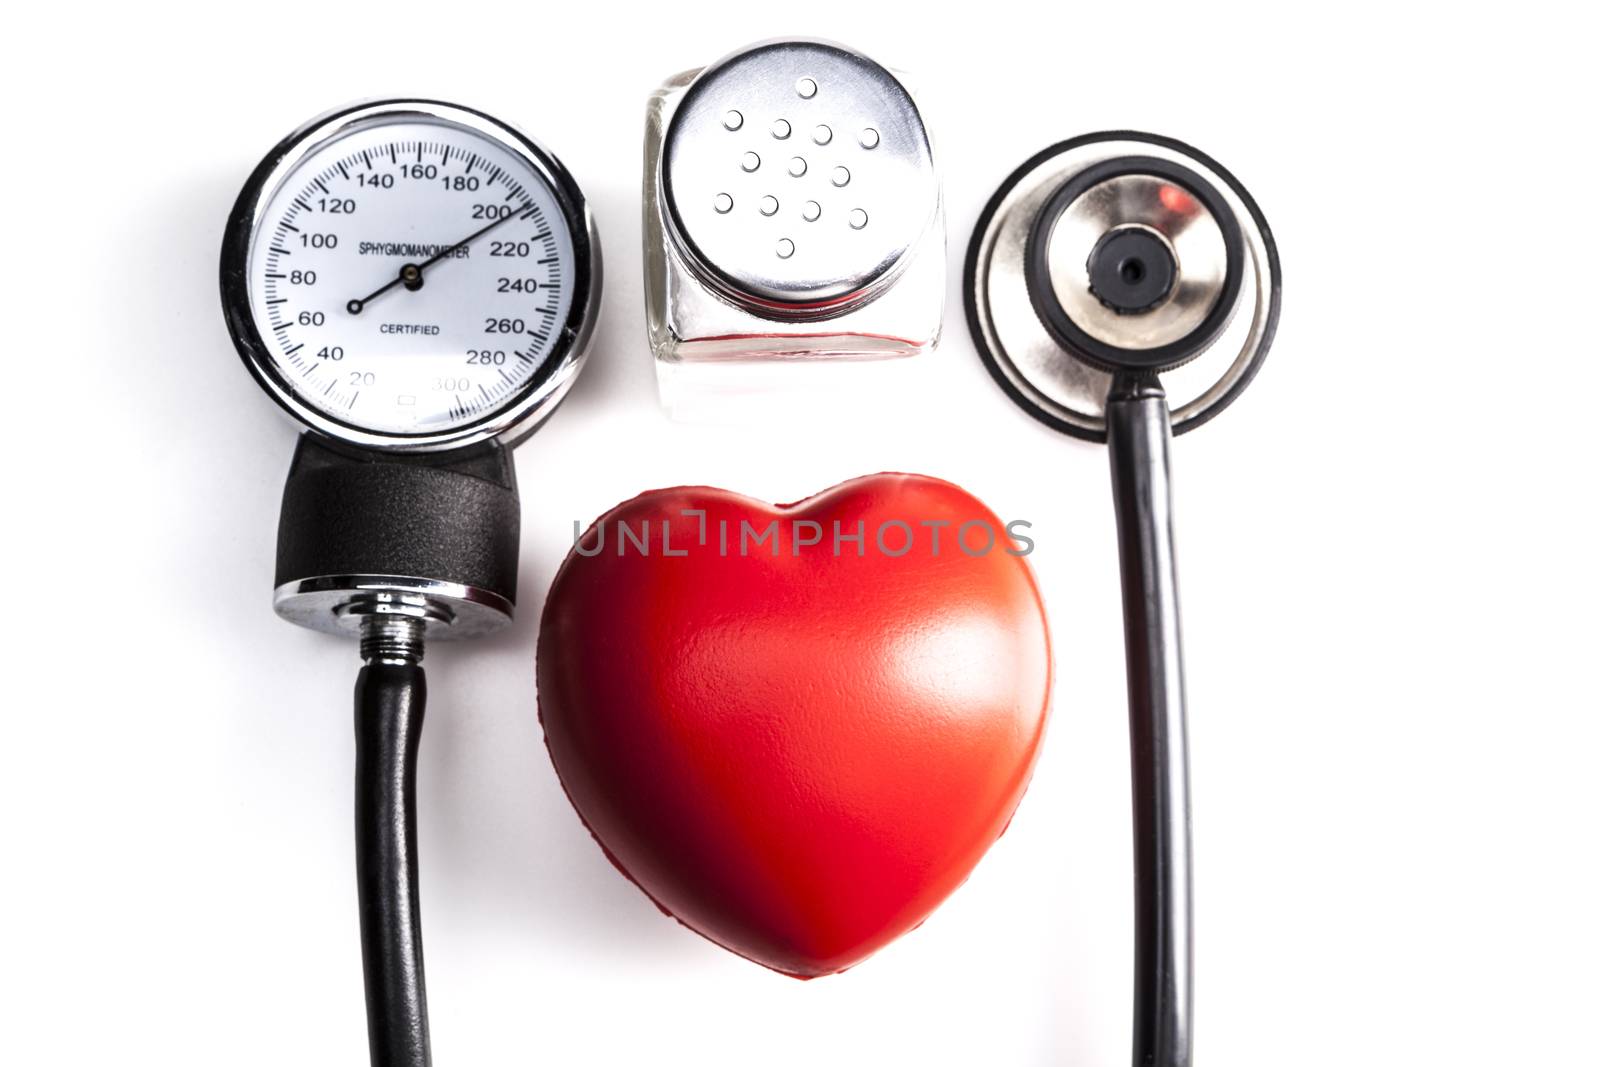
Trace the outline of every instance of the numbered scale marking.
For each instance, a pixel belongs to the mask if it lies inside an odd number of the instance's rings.
[[[572,224],[540,161],[475,113],[473,126],[431,114],[399,110],[351,121],[294,155],[272,189],[264,188],[249,240],[246,265],[248,304],[261,351],[257,356],[291,408],[303,406],[332,422],[361,432],[398,437],[448,434],[502,413],[550,377],[572,342],[575,282],[588,280],[577,261]]]

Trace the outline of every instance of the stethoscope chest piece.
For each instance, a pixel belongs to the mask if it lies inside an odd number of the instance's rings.
[[[1105,403],[1114,375],[1160,374],[1172,409],[1172,431],[1179,434],[1214,416],[1246,386],[1268,350],[1277,318],[1280,289],[1279,266],[1271,232],[1250,196],[1230,174],[1206,156],[1176,141],[1147,134],[1113,131],[1062,142],[1028,160],[1001,185],[981,216],[968,253],[964,286],[971,333],[992,375],[1019,404],[1046,424],[1079,438],[1105,440]]]

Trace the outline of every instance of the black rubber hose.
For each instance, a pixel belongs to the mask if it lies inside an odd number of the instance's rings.
[[[431,1064],[421,937],[416,840],[416,765],[426,697],[425,675],[419,664],[372,663],[361,670],[355,688],[357,881],[371,1061],[373,1067],[427,1067]]]
[[[1191,1063],[1193,970],[1189,792],[1183,669],[1171,508],[1169,412],[1160,386],[1150,378],[1115,382],[1105,409],[1117,524],[1123,593],[1135,831],[1135,989],[1133,1063],[1136,1067],[1188,1067]]]

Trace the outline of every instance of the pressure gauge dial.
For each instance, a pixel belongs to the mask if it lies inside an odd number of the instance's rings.
[[[354,106],[313,121],[277,146],[254,171],[231,215],[222,255],[222,298],[236,346],[261,385],[298,419],[322,434],[360,446],[403,451],[445,450],[495,438],[512,443],[550,413],[576,377],[598,308],[600,268],[597,238],[582,194],[556,158],[518,132],[480,112],[431,101],[392,100]]]

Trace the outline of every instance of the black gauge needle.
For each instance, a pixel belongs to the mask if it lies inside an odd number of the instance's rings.
[[[527,218],[532,208],[532,203],[521,208],[503,215],[455,243],[442,249],[420,264],[406,264],[401,267],[398,275],[363,298],[350,300],[347,304],[347,311],[353,315],[358,315],[370,301],[398,285],[404,284],[406,288],[414,291],[422,286],[424,269],[454,253],[505,222],[518,217]]]

